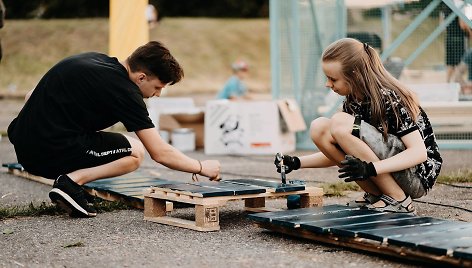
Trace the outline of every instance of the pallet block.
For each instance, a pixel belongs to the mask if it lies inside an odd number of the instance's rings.
[[[263,185],[264,180],[246,180],[235,180],[218,182],[202,183],[195,183],[168,185],[162,185],[158,187],[152,187],[144,192],[144,220],[200,231],[215,231],[220,229],[219,220],[219,211],[221,207],[225,205],[227,201],[236,200],[245,200],[245,210],[254,212],[267,211],[273,210],[265,207],[265,202],[266,198],[285,196],[295,194],[300,195],[301,199],[301,207],[322,206],[323,189],[315,187],[306,187],[303,185],[293,185],[287,184],[285,189],[283,187],[273,187],[279,183],[265,181],[267,186]],[[188,220],[167,216],[164,206],[165,201],[191,204],[195,206],[195,221]]]

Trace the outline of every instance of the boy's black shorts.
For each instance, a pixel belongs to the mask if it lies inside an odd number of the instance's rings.
[[[71,143],[64,142],[65,146],[59,150],[48,150],[33,148],[22,150],[15,145],[15,148],[19,162],[29,173],[51,179],[55,179],[60,175],[69,173],[81,169],[103,165],[127,156],[131,155],[132,149],[128,140],[123,134],[99,131],[73,138]],[[42,156],[38,155],[35,151],[40,151]],[[31,153],[22,153],[28,149]]]

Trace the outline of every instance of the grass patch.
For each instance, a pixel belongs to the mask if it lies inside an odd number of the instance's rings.
[[[447,183],[445,184],[452,183],[472,183],[472,170],[460,170],[455,172],[444,175],[439,175],[437,179],[438,184],[439,183]]]
[[[345,196],[344,192],[347,191],[358,191],[361,189],[360,188],[357,184],[353,183],[338,182],[336,183],[327,183],[322,185],[322,187],[324,192],[324,196],[333,197],[340,197]]]
[[[22,217],[33,217],[47,215],[60,215],[65,213],[65,211],[55,205],[50,203],[43,202],[38,205],[31,203],[25,206],[20,206],[0,207],[0,221],[7,218]],[[100,200],[94,202],[93,206],[99,213],[104,212],[109,212],[119,210],[135,209],[121,201],[110,201]]]

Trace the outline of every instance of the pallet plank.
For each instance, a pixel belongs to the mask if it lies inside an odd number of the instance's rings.
[[[461,227],[470,226],[470,224],[443,220],[441,220],[428,222],[411,225],[407,225],[397,226],[386,229],[375,229],[363,231],[358,231],[357,236],[361,238],[366,238],[378,241],[383,241],[387,242],[389,238],[394,238],[404,236],[409,236],[420,235],[426,233],[432,233],[439,232],[442,230],[447,230],[460,229]]]
[[[231,183],[228,183],[224,181],[220,181],[222,182],[202,182],[194,183],[194,184],[206,187],[218,189],[223,190],[233,191],[233,195],[239,195],[252,194],[265,193],[267,188],[263,187],[250,185],[243,185]]]
[[[466,259],[472,260],[472,247],[470,247],[466,248],[454,249],[453,254],[452,254],[454,257]]]
[[[427,233],[411,236],[404,236],[406,235],[400,237],[390,238],[387,240],[389,244],[412,247],[416,247],[421,244],[431,244],[441,246],[453,240],[467,237],[467,234],[472,235],[472,225],[467,228],[459,229],[448,231],[450,230],[445,230],[439,231],[432,233]]]
[[[358,208],[350,208],[346,206],[338,205],[330,205],[326,206],[313,208],[304,208],[289,210],[273,212],[269,212],[250,214],[247,216],[252,220],[260,222],[270,222],[275,219],[283,219],[288,217],[306,215],[311,215],[331,213],[335,212],[353,210],[358,210]]]
[[[357,219],[364,223],[367,220],[363,217],[375,215],[385,214],[385,212],[380,212],[372,210],[363,209],[361,210],[352,210],[340,211],[325,213],[319,213],[303,215],[298,215],[284,218],[280,219],[273,219],[272,222],[273,224],[285,226],[290,227],[299,227],[302,223],[314,224],[318,224],[324,222],[330,222],[330,224],[334,224],[335,221],[340,224],[346,221],[355,220],[354,218],[363,218],[361,219]]]
[[[336,219],[318,222],[309,222],[300,224],[300,228],[308,230],[317,233],[325,233],[332,232],[330,233],[340,234],[348,236],[353,237],[355,236],[355,232],[351,231],[350,228],[355,228],[361,225],[366,225],[385,224],[388,222],[396,221],[402,219],[408,219],[412,217],[407,215],[391,214],[383,214],[378,214],[366,215],[363,217],[352,218],[348,219],[338,218]]]
[[[266,180],[256,179],[238,179],[236,180],[225,180],[226,183],[229,183],[242,184],[260,186],[268,188],[274,188],[276,193],[283,192],[296,191],[305,190],[305,185],[301,184],[286,184],[282,185],[281,183]]]
[[[472,238],[471,234],[466,235],[465,233],[463,238],[453,239],[446,241],[443,242],[445,243],[438,244],[430,243],[430,242],[423,244],[419,244],[418,243],[417,248],[423,251],[428,252],[435,254],[442,255],[446,255],[450,250],[451,252],[455,249],[465,248],[469,248],[472,247]]]
[[[221,189],[217,189],[188,183],[181,183],[177,184],[162,184],[157,187],[161,188],[164,192],[166,188],[169,189],[176,191],[188,192],[190,193],[201,194],[203,198],[204,197],[230,196],[234,195],[234,191],[230,191]]]
[[[384,219],[377,219],[370,222],[363,223],[361,222],[351,224],[347,223],[345,225],[337,226],[332,226],[330,231],[335,234],[351,237],[357,237],[357,234],[361,231],[376,229],[387,229],[400,226],[407,225],[415,225],[423,223],[428,223],[433,222],[438,220],[430,217],[420,217],[412,215],[400,214],[396,214],[392,213],[392,214],[383,215]]]

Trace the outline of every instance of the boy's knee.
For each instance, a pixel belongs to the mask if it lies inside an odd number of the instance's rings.
[[[354,123],[354,118],[353,116],[343,112],[339,112],[341,113],[336,113],[331,119],[330,131],[332,136],[336,139],[338,139],[348,136],[346,135],[351,135],[353,123]]]
[[[323,117],[319,117],[312,121],[310,127],[310,135],[313,141],[321,139],[324,136],[329,133],[331,124],[330,119]]]
[[[136,164],[138,166],[143,162],[145,155],[145,150],[144,146],[139,140],[126,136],[126,137],[130,143],[132,149],[131,156],[135,158]]]

